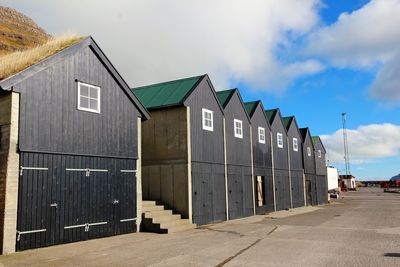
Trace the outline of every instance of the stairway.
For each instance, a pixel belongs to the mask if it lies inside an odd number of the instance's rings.
[[[142,221],[141,230],[145,232],[164,233],[170,233],[179,232],[196,228],[196,225],[189,222],[189,219],[181,219],[181,214],[173,214],[172,210],[165,210],[163,205],[156,205],[156,201],[142,201]]]

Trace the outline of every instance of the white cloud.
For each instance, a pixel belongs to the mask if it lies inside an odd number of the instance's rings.
[[[310,44],[307,50],[311,55],[318,55],[329,61],[336,66],[343,67],[369,67],[379,62],[384,62],[390,58],[399,51],[400,31],[399,32],[400,18],[400,0],[372,0],[361,8],[351,13],[342,13],[336,22],[331,25],[321,28],[312,34],[309,39]]]
[[[218,87],[228,87],[230,81],[247,83],[255,88],[274,88],[283,89],[291,81],[300,75],[312,74],[323,69],[321,64],[309,60],[284,63],[276,56],[277,49],[285,49],[292,40],[310,31],[319,21],[318,10],[320,0],[274,0],[240,1],[234,0],[212,1],[184,1],[180,0],[162,1],[149,0],[137,1],[107,1],[81,0],[78,5],[73,1],[61,1],[45,0],[33,3],[20,0],[6,0],[4,4],[13,7],[29,15],[42,26],[54,33],[61,33],[69,29],[80,33],[93,35],[103,49],[130,84],[135,86],[204,73],[209,73]]]
[[[395,103],[400,101],[400,53],[394,57],[385,64],[379,71],[374,82],[373,83],[370,90],[371,96],[376,98],[385,100],[387,102],[391,103]]]
[[[383,124],[373,124],[360,126],[356,129],[351,129],[347,130],[348,136],[349,155],[351,163],[362,163],[382,158],[393,157],[400,157],[400,125],[396,125],[388,123]],[[341,129],[332,134],[320,136],[327,151],[330,162],[341,163],[344,161],[343,156],[343,131]]]
[[[351,13],[345,13],[341,14],[336,22],[331,25],[320,28],[310,35],[308,40],[309,42],[308,46],[305,50],[307,55],[317,57],[327,62],[332,66],[343,68],[348,68],[363,69],[369,71],[374,71],[377,66],[383,65],[382,69],[378,72],[377,78],[370,89],[371,96],[386,101],[400,100],[400,91],[396,85],[399,84],[399,78],[400,66],[397,55],[400,55],[400,33],[399,29],[400,21],[400,0],[372,0],[361,8]]]

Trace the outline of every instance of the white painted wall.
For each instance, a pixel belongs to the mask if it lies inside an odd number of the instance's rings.
[[[328,190],[335,189],[337,189],[339,187],[338,182],[338,172],[336,168],[331,167],[327,167],[328,186]]]

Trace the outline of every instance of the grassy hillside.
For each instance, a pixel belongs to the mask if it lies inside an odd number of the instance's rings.
[[[0,57],[11,52],[24,50],[28,48],[34,47],[43,44],[49,40],[50,36],[31,19],[15,10],[7,7],[0,6]]]

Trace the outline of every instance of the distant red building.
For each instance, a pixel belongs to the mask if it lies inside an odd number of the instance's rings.
[[[356,190],[356,177],[352,175],[339,175],[339,181],[342,191],[352,190]]]

